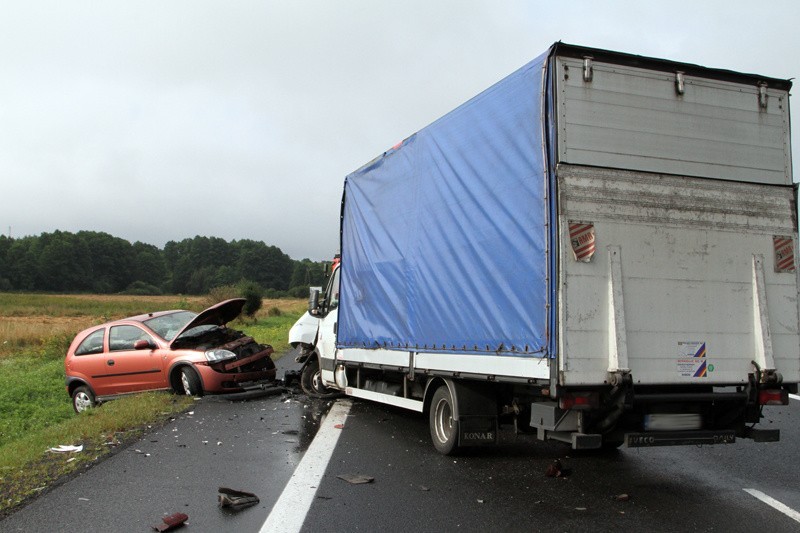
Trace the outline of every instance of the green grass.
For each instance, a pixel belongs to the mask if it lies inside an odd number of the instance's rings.
[[[249,322],[236,322],[230,325],[234,328],[242,330],[255,339],[259,343],[272,345],[276,354],[272,359],[276,359],[291,348],[288,342],[288,332],[291,327],[303,313],[301,312],[284,312],[277,316],[270,316],[259,318],[255,323]]]
[[[63,476],[83,468],[127,442],[141,435],[147,426],[158,424],[192,404],[192,398],[164,393],[151,392],[128,397],[106,404],[101,408],[88,411],[79,415],[63,416],[59,408],[55,409],[59,414],[53,416],[53,422],[40,426],[45,418],[39,418],[33,429],[0,445],[0,517],[16,506]],[[50,453],[49,448],[65,445],[84,445],[80,453]]]
[[[156,310],[179,309],[186,309],[198,312],[204,308],[199,297],[164,296],[140,297],[84,295],[59,295],[28,293],[0,293],[0,308],[3,316],[27,316],[36,315],[53,317],[74,316],[91,316],[107,320],[140,314]]]
[[[62,331],[45,338],[32,337],[22,341],[0,358],[0,518],[16,506],[63,476],[87,466],[133,438],[140,436],[148,425],[156,425],[191,405],[193,399],[168,393],[142,393],[120,399],[79,415],[74,414],[65,386],[63,357],[75,333]],[[174,296],[173,306],[169,297],[160,297],[161,301],[145,302],[137,298],[76,296],[0,294],[0,317],[35,317],[96,316],[99,323],[105,317],[119,317],[157,309],[180,308],[195,309],[203,304],[185,302]],[[270,309],[258,314],[255,321],[247,319],[234,322],[230,326],[245,332],[258,342],[274,346],[276,359],[289,349],[287,340],[288,330],[303,312],[304,303],[282,302],[283,310]],[[49,448],[64,444],[84,444],[84,450],[76,454],[59,454],[47,452]]]

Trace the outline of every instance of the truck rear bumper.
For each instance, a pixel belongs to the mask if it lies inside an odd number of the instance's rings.
[[[696,445],[729,444],[734,443],[736,439],[735,430],[695,430],[693,431],[672,431],[656,432],[634,433],[626,433],[624,437],[624,446],[629,448],[638,447],[673,446],[676,445]]]

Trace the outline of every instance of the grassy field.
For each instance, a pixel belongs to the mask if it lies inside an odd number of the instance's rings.
[[[101,408],[75,416],[65,389],[63,357],[76,332],[92,325],[150,311],[173,309],[201,310],[212,303],[201,297],[159,296],[52,295],[0,293],[0,516],[66,474],[86,467],[121,444],[141,434],[147,426],[160,424],[192,403],[190,398],[164,393],[138,394],[106,404]],[[235,321],[231,326],[244,331],[261,343],[272,344],[278,357],[288,349],[287,331],[305,309],[304,300],[265,300],[256,318]],[[71,454],[50,453],[47,449],[64,444],[85,446],[82,452]]]

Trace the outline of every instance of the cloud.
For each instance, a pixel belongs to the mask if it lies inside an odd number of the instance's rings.
[[[799,9],[794,2],[737,3],[708,1],[693,7],[690,15],[670,4],[634,2],[590,3],[443,1],[372,2],[368,1],[214,2],[201,0],[151,1],[13,2],[0,20],[0,81],[0,178],[0,228],[18,236],[56,230],[95,230],[158,245],[196,235],[257,239],[278,246],[293,257],[327,258],[337,250],[339,205],[344,176],[532,59],[556,40],[786,78],[799,74],[798,35],[791,26]]]

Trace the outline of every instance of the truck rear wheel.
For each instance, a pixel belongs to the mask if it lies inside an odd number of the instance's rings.
[[[449,389],[447,386],[441,386],[434,392],[429,414],[429,419],[430,431],[433,444],[437,451],[445,455],[449,455],[455,453],[457,449],[458,433],[458,423],[454,416],[454,402]]]

